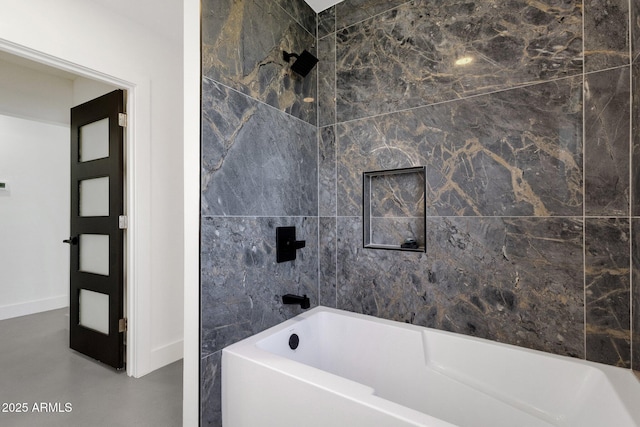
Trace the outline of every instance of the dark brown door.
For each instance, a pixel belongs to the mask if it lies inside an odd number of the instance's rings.
[[[124,368],[125,360],[123,307],[124,281],[123,231],[120,222],[124,207],[123,171],[124,131],[120,124],[124,110],[124,91],[118,90],[73,108],[71,115],[71,237],[64,242],[70,243],[70,348],[118,369]]]

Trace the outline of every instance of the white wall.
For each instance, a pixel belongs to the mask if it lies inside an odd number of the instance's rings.
[[[135,295],[135,311],[130,312],[129,348],[135,346],[136,360],[128,360],[128,373],[140,376],[182,357],[183,323],[183,197],[182,46],[179,41],[154,32],[147,27],[89,1],[81,0],[28,0],[0,0],[0,49],[30,57],[94,77],[101,75],[106,83],[128,87],[131,100],[129,113],[133,115],[133,126],[127,131],[133,144],[128,150],[128,160],[134,163],[129,178],[134,188],[135,199],[131,198],[127,201],[131,211],[129,232],[137,243],[131,250],[129,261],[135,260],[131,286]],[[176,25],[182,26],[181,16],[176,16]]]
[[[73,83],[70,79],[48,74],[0,59],[0,114],[37,120],[49,123],[64,124],[69,124],[70,118],[69,109],[72,104]]]
[[[61,241],[69,236],[69,126],[52,124],[0,115],[0,181],[8,181],[9,192],[0,192],[0,320],[68,306],[69,250]]]

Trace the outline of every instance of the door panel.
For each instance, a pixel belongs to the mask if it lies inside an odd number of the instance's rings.
[[[79,294],[79,325],[87,328],[92,329],[105,335],[109,334],[109,295],[84,289],[80,289]]]
[[[79,136],[80,143],[79,150],[79,161],[85,162],[109,157],[109,133],[110,118],[106,118],[84,125],[79,128],[80,135]]]
[[[79,215],[83,217],[104,216],[109,216],[109,176],[105,177],[95,178],[79,181]]]
[[[79,237],[79,272],[97,274],[97,275],[108,276],[110,271],[109,248],[110,242],[109,235],[87,234],[81,234]]]
[[[124,276],[123,231],[119,227],[119,216],[124,214],[123,149],[124,130],[119,125],[119,114],[124,112],[124,91],[118,90],[71,109],[71,237],[67,242],[71,243],[70,314],[70,344],[71,348],[119,369],[124,368],[124,332],[120,332],[119,322],[123,317]]]

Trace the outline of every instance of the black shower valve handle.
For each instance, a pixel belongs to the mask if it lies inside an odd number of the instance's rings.
[[[285,242],[286,246],[290,248],[295,250],[304,248],[306,244],[306,240],[299,240],[291,239],[293,240],[288,240]]]

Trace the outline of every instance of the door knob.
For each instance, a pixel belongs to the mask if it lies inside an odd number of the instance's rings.
[[[72,237],[68,238],[70,239],[63,240],[63,243],[65,243],[73,245],[77,245],[78,243],[78,237],[76,236]]]

